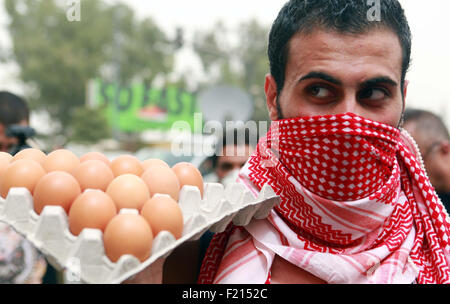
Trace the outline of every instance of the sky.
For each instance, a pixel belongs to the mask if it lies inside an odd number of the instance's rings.
[[[448,92],[450,78],[449,74],[450,68],[450,17],[450,0],[400,0],[409,22],[413,36],[412,57],[412,64],[407,77],[410,83],[408,88],[407,105],[429,110],[444,117],[450,127],[450,97]],[[210,27],[219,19],[224,21],[226,26],[231,29],[238,29],[238,23],[254,17],[270,26],[286,0],[230,0],[226,1],[210,0],[104,0],[111,3],[122,1],[135,8],[137,16],[141,18],[151,16],[170,35],[174,35],[176,27],[180,26],[184,28],[188,40],[193,39],[192,35],[195,30]],[[20,93],[22,88],[18,79],[18,68],[13,65],[0,65],[0,89],[9,89]],[[199,69],[199,63],[189,52],[183,51],[178,57],[176,70],[181,71]],[[9,39],[5,28],[7,21],[3,7],[3,0],[0,0],[0,43],[2,47],[9,45]]]

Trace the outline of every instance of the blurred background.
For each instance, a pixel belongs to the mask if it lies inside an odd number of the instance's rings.
[[[189,161],[201,166],[208,155],[174,155],[170,148],[174,138],[169,131],[175,122],[185,122],[186,141],[193,145],[208,145],[212,142],[201,139],[212,134],[204,134],[202,126],[210,120],[225,120],[265,122],[270,124],[266,108],[263,86],[268,67],[266,52],[268,32],[272,23],[285,0],[264,1],[250,0],[209,1],[205,0],[131,0],[127,1],[99,0],[80,0],[79,17],[73,10],[71,16],[81,20],[72,22],[68,21],[68,11],[76,6],[77,1],[55,0],[0,0],[0,90],[7,90],[24,97],[31,108],[31,125],[37,132],[36,139],[44,151],[65,147],[79,155],[92,151],[104,152],[110,158],[126,153],[132,153],[141,159],[160,158],[171,164],[181,161]],[[407,100],[408,105],[429,110],[441,116],[449,126],[450,120],[448,85],[450,65],[450,18],[446,17],[450,9],[450,2],[445,0],[401,0],[409,20],[413,36],[412,66],[407,77],[410,82]],[[202,113],[200,124],[194,117],[194,113]]]

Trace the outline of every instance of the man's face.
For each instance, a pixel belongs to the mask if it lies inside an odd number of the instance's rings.
[[[12,147],[18,143],[17,138],[11,137],[7,137],[6,134],[7,127],[0,123],[0,152],[9,152],[9,151]],[[28,122],[24,120],[17,125],[28,126]]]
[[[417,131],[417,125],[413,122],[407,122],[403,126],[415,140],[418,146],[423,159],[424,165],[431,183],[437,192],[450,192],[450,143],[447,141],[437,140],[437,141],[430,138],[424,138],[425,135]]]
[[[352,113],[393,126],[398,127],[404,105],[401,90],[401,79],[402,49],[398,38],[393,32],[385,30],[374,30],[362,35],[341,34],[317,30],[308,35],[298,34],[292,37],[289,44],[289,54],[285,72],[285,84],[279,97],[274,77],[267,74],[265,88],[270,117],[274,121],[283,118],[337,114]],[[277,107],[277,100],[281,109],[280,114]],[[406,84],[405,83],[404,92],[406,97]]]
[[[11,138],[6,136],[6,131],[7,127],[6,127],[2,124],[0,124],[0,152],[8,152],[12,146],[13,146],[17,143],[17,139],[15,138]]]
[[[216,173],[219,179],[219,181],[223,180],[226,176],[228,174],[235,169],[239,169],[243,167],[254,150],[252,146],[246,145],[237,146],[233,145],[228,145],[224,147],[222,155],[218,157],[216,169]]]

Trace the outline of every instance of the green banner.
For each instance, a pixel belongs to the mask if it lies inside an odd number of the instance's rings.
[[[130,86],[120,86],[114,83],[103,82],[102,80],[96,78],[91,85],[91,92],[89,104],[95,107],[104,107],[107,116],[111,126],[121,131],[128,132],[139,132],[151,129],[168,130],[172,127],[172,124],[178,121],[184,121],[190,126],[190,130],[195,130],[194,125],[194,114],[198,111],[196,99],[193,93],[178,89],[176,86],[169,86],[165,88],[160,88],[150,87],[143,84],[137,84]]]

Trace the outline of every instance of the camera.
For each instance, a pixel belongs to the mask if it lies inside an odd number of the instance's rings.
[[[36,131],[32,128],[27,126],[19,125],[12,125],[7,128],[5,133],[7,137],[12,137],[17,138],[17,144],[12,147],[8,152],[13,156],[22,150],[29,148],[37,146],[33,144],[32,139],[36,134]]]

